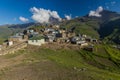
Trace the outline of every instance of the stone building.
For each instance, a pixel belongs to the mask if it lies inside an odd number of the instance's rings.
[[[28,40],[28,44],[30,45],[41,46],[43,44],[45,44],[45,39],[43,37],[39,36],[35,36],[33,37]]]
[[[12,36],[8,39],[9,41],[18,42],[22,41],[23,37],[21,36],[14,35],[16,36]]]

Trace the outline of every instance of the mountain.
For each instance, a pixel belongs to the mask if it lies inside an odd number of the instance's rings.
[[[62,22],[58,22],[57,20],[51,18],[51,24],[61,24],[59,25],[63,28],[67,28],[65,29],[70,30],[73,28],[74,28],[75,33],[80,34],[85,34],[90,36],[94,38],[100,39],[101,38],[107,42],[112,42],[119,43],[120,41],[120,35],[119,37],[120,31],[120,14],[116,12],[105,10],[103,10],[100,14],[103,16],[99,17],[98,17],[86,15],[82,17],[75,18],[71,20],[63,20]],[[47,24],[43,24],[31,22],[32,23],[21,24],[5,25],[3,26],[5,27],[1,27],[0,25],[0,35],[1,33],[0,37],[8,37],[8,36],[17,32],[21,32],[21,31],[30,27],[38,27],[38,25],[40,29],[40,26],[45,25]],[[2,33],[6,32],[5,33],[5,34]],[[7,32],[9,33],[6,33]]]
[[[101,17],[98,17],[86,15],[85,18],[88,18],[92,20],[96,20],[102,23],[111,21],[112,20],[120,18],[120,14],[116,12],[106,10],[102,10],[104,11],[100,12]]]
[[[23,24],[14,24],[9,26],[9,28],[18,28],[22,29],[29,28],[27,27],[37,24],[33,22],[29,23]]]
[[[22,32],[24,29],[29,27],[30,26],[34,25],[36,23],[28,23],[26,24],[15,24],[7,25],[9,24],[5,25],[1,25],[0,28],[0,44],[2,44],[7,38],[8,40],[8,37],[18,32]]]
[[[106,23],[102,24],[100,30],[99,28],[99,32],[101,36],[101,38],[104,38],[106,40],[104,41],[110,42],[114,42],[118,44],[120,44],[120,19],[115,19],[117,20],[112,20]]]
[[[103,15],[100,17],[90,16],[88,15],[81,17],[73,19],[69,21],[63,21],[65,22],[61,23],[61,26],[66,28],[69,29],[74,26],[76,28],[75,31],[78,35],[79,33],[83,34],[86,34],[92,36],[94,38],[99,38],[97,39],[101,38],[104,39],[108,38],[106,39],[110,38],[110,40],[108,41],[112,42],[119,43],[119,41],[120,37],[116,35],[119,35],[120,33],[120,14],[116,12],[105,10],[104,10],[99,14]],[[116,28],[117,30],[115,33]]]
[[[75,46],[60,44],[51,44],[49,45],[47,44],[40,47],[34,46],[29,46],[17,52],[17,51],[13,54],[8,54],[1,56],[0,61],[1,64],[0,69],[0,79],[3,80],[13,79],[16,80],[42,80],[47,79],[56,80],[79,80],[77,79],[84,80],[120,80],[120,50],[117,49],[112,47],[111,46],[106,44],[106,45],[102,44],[94,45],[94,49],[93,52],[91,52],[84,50],[80,49],[79,46]],[[91,36],[94,38],[101,38],[106,42],[115,43],[120,44],[120,14],[113,12],[105,10],[102,13],[101,11],[102,17],[89,17],[88,15],[81,17],[76,18],[68,21],[69,20],[63,20],[65,21],[59,23],[54,21],[56,21],[57,20],[53,20],[54,24],[60,24],[60,26],[67,29],[68,30],[74,30],[77,34],[81,33],[82,34],[86,34]],[[2,41],[11,35],[12,35],[17,32],[19,32],[27,28],[32,27],[40,29],[41,28],[43,24],[35,23],[25,23],[27,24],[7,25],[0,26],[0,41]]]

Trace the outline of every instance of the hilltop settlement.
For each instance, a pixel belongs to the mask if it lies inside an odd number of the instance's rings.
[[[11,53],[15,51],[25,47],[29,45],[40,46],[45,45],[43,44],[49,45],[51,45],[47,43],[57,43],[58,45],[58,46],[62,44],[66,44],[77,45],[81,47],[79,48],[87,49],[91,51],[92,51],[94,46],[92,45],[95,44],[99,43],[101,42],[96,39],[84,34],[76,34],[74,31],[75,28],[74,27],[69,30],[68,30],[64,28],[62,28],[58,25],[49,25],[49,26],[41,28],[30,28],[23,31],[24,32],[17,33],[14,35],[9,37],[8,40],[6,40],[1,46],[0,44],[0,48],[1,54],[6,54]],[[5,52],[6,51],[8,52]]]

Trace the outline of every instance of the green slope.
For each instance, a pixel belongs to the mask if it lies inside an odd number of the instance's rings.
[[[104,24],[102,24],[101,29],[100,27],[99,32],[102,38],[105,38],[103,39],[107,42],[112,42],[110,43],[114,42],[120,44],[120,19],[115,19],[117,20],[113,20],[108,22]]]
[[[7,39],[12,33],[12,30],[7,27],[0,27],[0,43],[4,43],[2,42]]]
[[[18,32],[22,32],[24,30],[21,28],[9,28],[9,26],[0,26],[0,44],[4,42],[4,40],[8,39],[11,35],[13,35]]]
[[[25,49],[15,53],[16,54],[9,54],[4,56],[0,56],[0,57],[2,60],[0,61],[2,66],[3,62],[1,61],[6,61],[6,60],[8,61],[3,63],[5,64],[6,63],[11,65],[8,66],[4,66],[3,70],[0,66],[0,70],[1,69],[0,74],[0,78],[3,80],[11,79],[14,80],[20,80],[24,79],[33,80],[41,80],[39,79],[46,80],[50,79],[53,80],[80,80],[119,80],[120,78],[120,69],[118,65],[119,64],[118,60],[119,60],[119,51],[110,47],[106,45],[96,45],[94,52],[89,52],[82,50],[78,50],[62,49],[56,50],[48,48],[43,48],[32,46],[30,46]],[[112,53],[115,52],[117,53]],[[10,64],[11,62],[12,64]],[[117,62],[118,64],[116,64]]]
[[[61,27],[67,28],[67,30],[69,30],[73,27],[75,27],[75,30],[74,30],[76,34],[85,34],[90,36],[94,38],[99,38],[99,33],[98,35],[97,29],[99,29],[99,26],[97,21],[92,20],[88,19],[87,21],[81,22],[80,19],[82,18],[78,18],[68,21],[66,21],[61,24]]]
[[[69,30],[73,27],[75,27],[75,30],[74,30],[78,35],[79,33],[88,35],[94,38],[99,38],[97,39],[101,38],[105,40],[106,42],[113,43],[118,43],[116,44],[120,43],[120,35],[119,37],[120,33],[120,14],[117,14],[119,13],[104,10],[101,14],[103,16],[99,18],[97,17],[92,17],[86,16],[73,19],[69,21],[63,21],[65,22],[61,23],[61,27],[67,28],[67,30]]]

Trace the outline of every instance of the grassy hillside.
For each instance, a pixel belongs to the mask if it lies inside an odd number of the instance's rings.
[[[119,44],[120,42],[120,19],[117,19],[111,20],[107,22],[100,24],[99,25],[99,21],[95,19],[85,19],[85,22],[84,19],[81,23],[81,19],[83,18],[78,18],[68,21],[66,21],[61,24],[61,27],[67,28],[67,30],[69,30],[73,27],[75,27],[75,30],[74,30],[76,34],[85,34],[90,36],[94,38],[99,38],[97,39],[101,38],[104,39],[105,42],[114,43],[115,43]]]
[[[97,29],[99,29],[99,26],[97,22],[93,20],[88,19],[85,21],[81,21],[81,18],[77,18],[69,21],[66,21],[61,24],[61,27],[67,28],[67,30],[69,30],[73,27],[75,27],[75,30],[74,30],[76,34],[85,34],[90,36],[94,38],[99,38],[99,32],[98,34]]]
[[[120,14],[119,14],[115,12],[105,10],[99,14],[103,15],[101,16],[103,17],[89,17],[88,15],[83,17],[78,17],[80,18],[73,19],[69,21],[64,21],[66,22],[61,23],[61,27],[67,28],[67,30],[69,30],[73,27],[75,27],[75,30],[74,30],[78,35],[79,33],[88,35],[94,38],[99,38],[106,39],[106,42],[111,42],[109,43],[113,42],[118,44],[120,41],[120,35],[119,37],[120,31]],[[115,32],[116,28],[118,31]],[[109,40],[111,41],[108,41]]]
[[[5,26],[1,27],[0,28],[0,44],[5,40],[12,34],[12,30],[7,27],[3,27]]]
[[[1,45],[4,41],[5,40],[9,38],[7,37],[11,37],[9,36],[13,35],[18,32],[22,32],[23,29],[17,28],[10,28],[7,26],[0,26],[0,43]]]
[[[107,46],[102,46],[104,45],[98,46],[96,44],[96,48],[93,53],[82,50],[78,50],[62,49],[55,50],[50,48],[44,48],[40,47],[30,46],[25,49],[15,53],[16,54],[9,54],[4,56],[0,56],[0,64],[1,62],[0,69],[0,79],[3,80],[11,79],[14,80],[119,80],[120,78],[119,72],[120,72],[119,66],[115,63],[117,62],[119,64],[118,59],[119,61],[119,51]],[[115,54],[110,51],[116,52]],[[102,49],[102,53],[101,51]],[[118,55],[115,55],[116,54]]]
[[[105,41],[108,42],[114,42],[119,44],[120,42],[120,19],[115,19],[117,20],[113,20],[104,24],[102,24],[100,29],[99,32],[102,38],[105,38]]]

